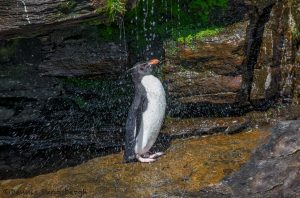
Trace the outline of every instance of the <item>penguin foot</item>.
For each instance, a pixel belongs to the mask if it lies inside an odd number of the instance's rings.
[[[151,154],[149,157],[149,158],[154,159],[155,159],[165,154],[162,152],[156,152],[158,153]]]
[[[156,161],[157,158],[165,154],[162,152],[158,152],[150,155],[151,154],[147,153],[146,154],[139,156],[141,155],[137,155],[137,160],[143,163],[150,163]]]
[[[138,161],[142,162],[143,163],[150,163],[156,161],[156,159],[148,158],[144,158],[140,156],[137,156]]]

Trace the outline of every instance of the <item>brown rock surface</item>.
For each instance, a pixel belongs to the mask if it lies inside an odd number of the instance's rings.
[[[300,163],[299,165],[300,157],[300,120],[288,121],[282,122],[275,127],[267,143],[258,148],[251,158],[249,162],[243,166],[238,172],[234,173],[219,184],[202,190],[198,193],[193,194],[202,197],[282,197],[290,197],[292,198],[300,196]]]
[[[248,119],[243,117],[226,117],[224,118],[202,118],[180,119],[175,119],[167,120],[163,128],[162,133],[170,136],[173,138],[183,137],[187,137],[195,135],[206,135],[220,132],[228,134],[239,132],[248,127],[249,127],[250,123]]]
[[[299,65],[296,60],[298,44],[299,35],[295,34],[299,29],[299,21],[300,13],[296,11],[299,6],[294,5],[296,1],[288,0],[282,0],[284,1],[273,2],[274,6],[272,8],[269,19],[265,26],[259,53],[255,67],[254,73],[254,77],[251,94],[251,100],[266,99],[281,95],[287,99],[292,97],[295,85],[292,79],[294,78],[295,70]],[[257,6],[261,4],[262,2],[258,1]],[[272,1],[265,1],[271,3]]]
[[[194,138],[173,141],[165,156],[161,157],[157,162],[150,164],[133,163],[135,164],[122,164],[122,153],[110,155],[103,157],[94,159],[77,166],[59,170],[59,171],[26,179],[13,179],[0,181],[0,196],[4,198],[11,197],[52,197],[46,194],[46,190],[55,193],[66,192],[65,189],[73,192],[83,190],[83,197],[149,197],[154,196],[163,197],[167,197],[177,191],[180,196],[185,196],[187,193],[217,182],[225,175],[239,168],[248,159],[251,152],[268,133],[255,131],[232,135],[218,135],[200,138]],[[24,194],[27,192],[34,193],[29,195]],[[73,196],[69,194],[66,196]]]
[[[175,63],[179,65],[183,65],[187,68],[192,70],[201,72],[206,71],[211,71],[217,74],[224,75],[233,74],[239,71],[240,66],[243,60],[243,47],[245,39],[246,28],[248,23],[247,21],[233,24],[226,27],[219,33],[215,36],[209,36],[200,40],[194,41],[191,45],[185,44],[177,44],[178,49],[174,49],[174,46],[168,43],[165,43],[166,59],[172,63]],[[177,50],[178,54],[174,54],[173,50]]]
[[[227,26],[214,36],[208,36],[199,40],[192,41],[192,44],[183,44],[170,41],[165,44],[166,57],[167,61],[163,71],[166,84],[169,95],[173,103],[178,105],[203,104],[232,104],[236,102],[236,94],[240,90],[242,78],[239,74],[240,69],[244,56],[243,49],[245,38],[246,29],[248,22],[246,21]]]

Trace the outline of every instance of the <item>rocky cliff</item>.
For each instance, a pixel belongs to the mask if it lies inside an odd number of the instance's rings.
[[[265,108],[279,99],[288,100],[298,104],[299,102],[299,84],[298,80],[299,72],[299,10],[296,1],[286,1],[245,1],[243,6],[247,6],[248,12],[241,22],[225,25],[222,29],[203,30],[190,37],[165,42],[166,57],[167,63],[164,71],[166,84],[169,92],[173,115],[197,116],[204,112],[204,114],[216,112],[226,114],[235,113],[241,109]],[[207,111],[207,105],[216,110],[211,111]]]
[[[123,15],[126,7],[130,9],[134,4],[135,0],[123,1],[117,1],[110,3],[106,0],[85,0],[81,1],[73,0],[20,0],[12,1],[0,0],[0,38],[8,39],[10,38],[23,36],[28,37],[51,31],[54,29],[65,29],[69,27],[75,26],[83,22],[91,19],[95,19],[102,23],[106,23],[114,19],[111,17],[117,17],[114,15]]]
[[[0,0],[0,147],[6,152],[5,148],[27,148],[34,151],[61,148],[92,147],[98,149],[114,146],[120,147],[123,143],[122,129],[132,97],[132,85],[126,70],[135,59],[129,60],[134,56],[128,48],[128,40],[122,17],[125,7],[128,9],[135,5],[135,1],[120,1],[115,10],[105,1],[88,0],[76,1],[70,0],[40,1],[32,0],[8,1]],[[299,28],[300,15],[298,1],[288,0],[273,1],[271,0],[253,1],[231,0],[225,12],[212,14],[210,27],[203,28],[194,34],[164,40],[165,62],[161,74],[168,96],[168,117],[206,117],[215,116],[244,115],[247,111],[264,110],[273,105],[286,103],[295,105],[295,112],[300,102],[300,48]],[[151,44],[159,49],[162,44],[162,37],[159,45]],[[297,118],[297,113],[292,117]],[[112,21],[116,22],[108,25]]]
[[[123,73],[126,69],[128,56],[126,43],[122,33],[122,28],[118,26],[125,8],[129,9],[134,1],[117,1],[121,7],[115,10],[105,1],[75,1],[71,0],[65,1],[39,1],[32,0],[28,1],[0,1],[0,86],[0,145],[3,149],[6,145],[26,146],[29,141],[35,150],[66,145],[84,144],[84,145],[96,143],[100,147],[110,146],[106,141],[100,141],[96,136],[103,139],[103,132],[119,132],[127,111],[120,107],[121,104],[127,104],[130,96],[131,86],[126,84],[122,86],[125,77]],[[86,135],[93,137],[86,142]],[[108,22],[117,21],[109,26]],[[121,133],[112,133],[117,137]],[[111,139],[115,139],[122,140],[122,137]],[[78,140],[72,143],[74,138]]]

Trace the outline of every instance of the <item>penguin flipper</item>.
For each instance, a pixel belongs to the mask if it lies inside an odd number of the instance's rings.
[[[138,91],[136,91],[135,97],[129,111],[128,116],[126,123],[125,145],[124,160],[124,162],[131,162],[136,161],[135,147],[136,141],[136,136],[137,136],[140,129],[141,124],[142,120],[142,114],[145,109],[145,105],[148,103],[146,101],[147,99],[145,94],[146,92],[143,86],[141,86]]]

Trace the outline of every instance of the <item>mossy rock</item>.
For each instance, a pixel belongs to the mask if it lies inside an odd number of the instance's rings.
[[[18,39],[12,39],[14,40],[4,41],[4,42],[2,46],[0,44],[0,62],[6,62],[10,60],[15,56],[18,42]]]
[[[73,0],[68,0],[68,1],[61,3],[58,8],[60,12],[62,12],[64,14],[70,14],[74,9],[77,5],[77,2]]]

